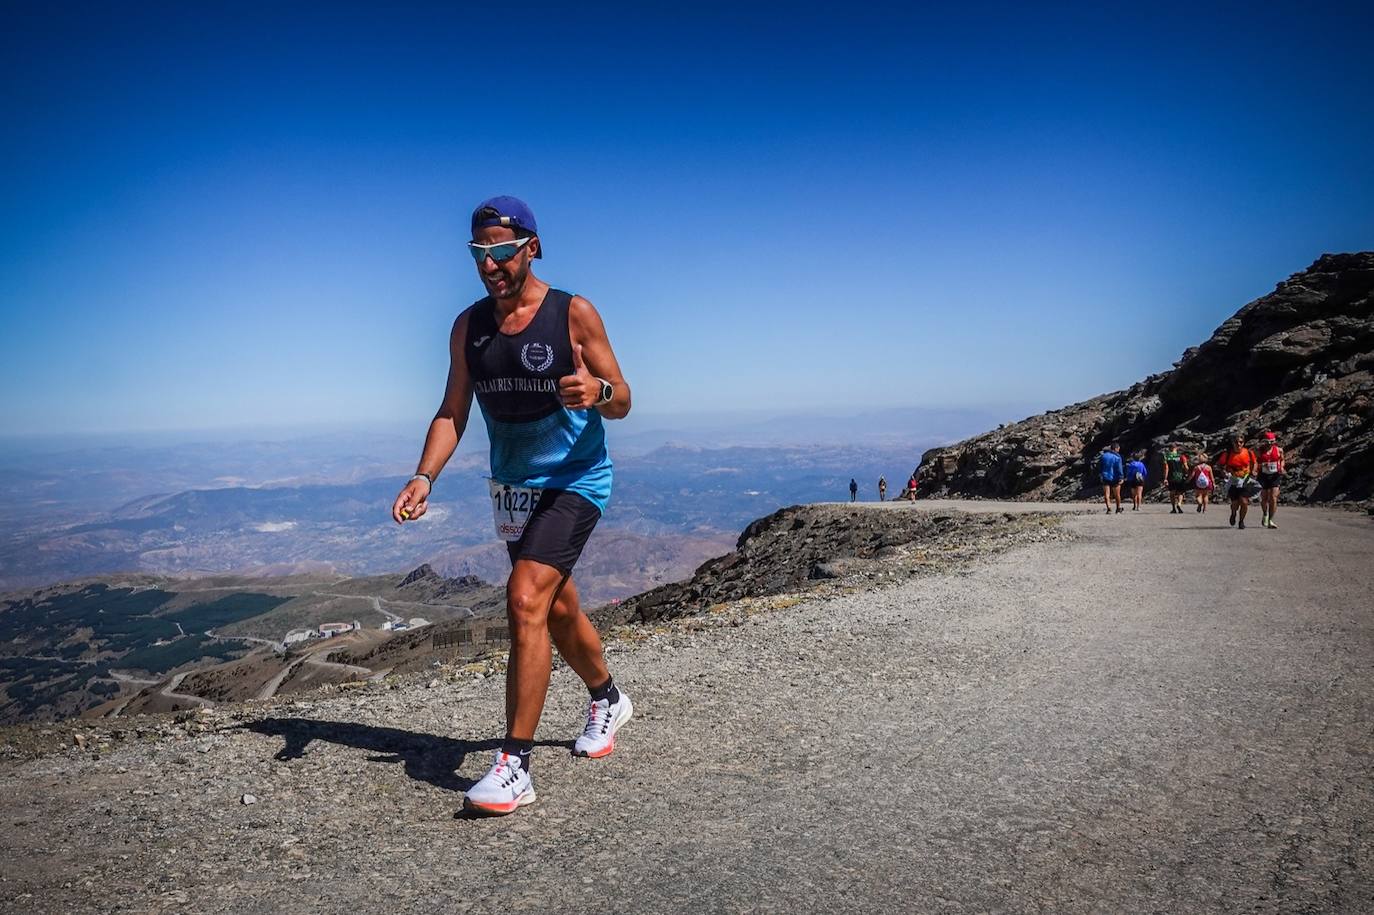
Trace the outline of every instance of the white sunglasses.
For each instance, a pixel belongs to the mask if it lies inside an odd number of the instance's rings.
[[[468,242],[468,250],[477,264],[482,264],[487,257],[491,257],[496,263],[503,263],[514,257],[522,247],[530,242],[534,236],[526,236],[512,241],[489,244],[481,244],[474,242]]]

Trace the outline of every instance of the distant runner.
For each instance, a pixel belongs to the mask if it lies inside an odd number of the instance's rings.
[[[613,474],[601,420],[622,418],[630,411],[630,395],[598,312],[587,299],[554,289],[531,273],[532,260],[543,255],[533,212],[516,197],[495,197],[480,204],[472,215],[469,250],[488,295],[464,311],[454,322],[449,343],[451,363],[443,402],[430,425],[417,471],[393,502],[392,517],[398,524],[424,516],[433,484],[465,432],[474,392],[490,439],[490,493],[497,536],[506,542],[512,568],[506,587],[511,648],[506,680],[506,732],[489,771],[466,792],[465,807],[488,814],[507,814],[536,800],[530,773],[530,754],[551,676],[550,635],[567,663],[585,683],[591,695],[585,724],[573,747],[573,756],[597,758],[612,753],[616,732],[632,715],[631,699],[616,687],[606,666],[598,633],[581,609],[571,572],[609,499]]]
[[[887,484],[884,476],[880,476],[878,483],[878,490],[880,498],[880,501],[885,501]]]
[[[917,477],[914,471],[908,482],[906,491],[903,496],[911,501],[915,501],[917,496]]]
[[[1256,466],[1255,454],[1244,446],[1243,436],[1236,434],[1233,438],[1230,447],[1220,453],[1214,463],[1218,471],[1227,474],[1227,493],[1231,504],[1230,525],[1245,529],[1245,520],[1252,491]]]
[[[1189,461],[1178,443],[1174,442],[1164,454],[1164,483],[1169,491],[1171,506],[1171,513],[1183,513],[1182,504],[1184,496],[1190,489],[1189,478]]]
[[[1204,453],[1200,452],[1196,456],[1189,478],[1193,489],[1196,505],[1196,512],[1205,514],[1215,487],[1215,474]]]
[[[1262,526],[1272,529],[1278,529],[1274,520],[1279,496],[1279,488],[1285,470],[1283,449],[1276,444],[1276,433],[1268,430],[1265,434],[1266,444],[1258,454],[1258,478],[1261,489]]]
[[[1137,452],[1131,461],[1127,463],[1125,471],[1126,477],[1125,485],[1129,488],[1133,511],[1139,511],[1143,502],[1143,494],[1147,479],[1147,469],[1144,459],[1144,452]]]
[[[1112,500],[1114,500],[1116,513],[1123,512],[1121,501],[1121,488],[1125,474],[1121,457],[1119,443],[1113,443],[1099,456],[1099,472],[1103,488],[1104,503],[1108,514],[1112,514]]]
[[[856,479],[851,478],[849,486],[850,498],[851,503],[856,501],[859,488]]]

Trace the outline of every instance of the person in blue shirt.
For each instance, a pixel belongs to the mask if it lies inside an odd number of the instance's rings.
[[[1115,442],[1102,452],[1099,458],[1099,473],[1103,487],[1104,503],[1108,514],[1112,514],[1112,503],[1114,500],[1117,514],[1123,511],[1121,504],[1121,486],[1125,476],[1124,466],[1120,454],[1120,444]]]
[[[1125,465],[1125,486],[1131,491],[1132,511],[1139,511],[1143,501],[1143,491],[1146,484],[1147,471],[1143,452],[1138,452],[1133,455],[1133,459]]]

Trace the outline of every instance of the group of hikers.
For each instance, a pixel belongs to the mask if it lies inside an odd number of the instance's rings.
[[[913,471],[905,488],[897,497],[897,499],[914,501],[916,498],[918,482],[918,471]],[[880,475],[877,486],[878,487],[879,501],[886,501],[887,491],[887,482],[884,476]],[[856,502],[858,498],[859,485],[856,479],[851,478],[849,485],[850,502]]]
[[[1159,483],[1167,488],[1172,514],[1185,512],[1183,505],[1189,493],[1193,496],[1196,513],[1205,513],[1219,488],[1230,502],[1230,524],[1244,530],[1250,501],[1258,492],[1262,513],[1262,527],[1277,530],[1275,518],[1281,481],[1285,471],[1283,450],[1277,443],[1277,433],[1266,430],[1263,445],[1258,451],[1247,448],[1242,434],[1234,435],[1227,446],[1210,460],[1203,450],[1190,457],[1178,441],[1172,442],[1163,455],[1163,479]],[[1148,478],[1144,451],[1134,453],[1129,461],[1123,461],[1120,445],[1114,442],[1099,455],[1098,469],[1107,514],[1123,512],[1121,490],[1128,487],[1133,511],[1140,510]]]

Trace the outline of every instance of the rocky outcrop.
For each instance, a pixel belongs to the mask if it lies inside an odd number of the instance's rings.
[[[741,534],[735,550],[701,565],[689,580],[667,584],[596,612],[598,623],[650,622],[694,615],[733,601],[770,596],[812,594],[824,585],[861,586],[943,569],[1018,544],[1057,535],[1058,517],[1044,512],[1027,514],[908,511],[893,503],[891,509],[842,505],[790,506],[751,523]]]
[[[1287,455],[1286,493],[1303,501],[1360,501],[1374,497],[1374,252],[1325,255],[1306,270],[1279,284],[1273,292],[1244,306],[1201,345],[1187,350],[1173,370],[1150,377],[1130,388],[1042,414],[956,444],[924,453],[920,470],[920,495],[1067,500],[1096,492],[1096,456],[1113,441],[1121,442],[1123,453],[1146,451],[1153,480],[1158,480],[1163,447],[1176,439],[1191,453],[1220,451],[1229,435],[1239,432],[1253,445],[1265,429],[1275,430]]]

